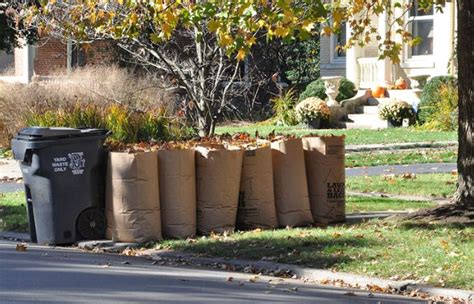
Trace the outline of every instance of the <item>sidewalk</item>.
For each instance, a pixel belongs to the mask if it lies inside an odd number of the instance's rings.
[[[422,142],[406,143],[384,144],[377,144],[355,145],[346,145],[345,149],[346,153],[355,152],[376,151],[389,150],[393,151],[398,150],[412,149],[425,148],[439,148],[458,147],[458,141],[442,141],[440,142]]]
[[[364,167],[346,168],[346,176],[375,176],[393,174],[416,173],[414,174],[437,173],[450,173],[457,170],[457,163],[428,163],[426,164],[395,165],[384,165],[380,166]]]
[[[7,178],[12,179],[21,178],[22,174],[19,166],[16,160],[0,158],[0,179]]]
[[[454,163],[429,163],[427,164],[394,165],[388,165],[368,167],[346,168],[346,176],[375,176],[393,174],[416,173],[414,174],[435,173],[450,173],[457,170],[457,165]],[[0,159],[0,179],[15,179],[21,177],[21,171],[16,161],[10,160]],[[23,184],[14,182],[0,182],[0,192],[13,192],[23,190]]]

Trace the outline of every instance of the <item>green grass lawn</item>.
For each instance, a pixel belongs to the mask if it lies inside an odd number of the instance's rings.
[[[207,256],[258,260],[262,259],[311,267],[396,279],[415,279],[432,285],[469,289],[474,288],[474,228],[430,225],[376,221],[348,227],[344,226],[324,228],[304,228],[263,231],[237,232],[228,236],[215,236],[204,238],[198,238],[192,242],[185,240],[165,241],[160,243],[161,247],[191,252]]]
[[[346,213],[352,213],[378,211],[389,211],[412,210],[427,208],[435,206],[435,203],[414,201],[399,200],[387,198],[352,196],[348,196],[346,204]],[[24,203],[24,196],[23,192],[16,192],[14,193],[0,193],[0,231],[5,231],[28,232],[28,226],[26,210]]]
[[[426,201],[413,201],[396,199],[376,197],[352,196],[347,196],[346,201],[346,213],[357,213],[379,211],[392,211],[415,210],[433,207],[437,204],[432,202]]]
[[[258,130],[260,136],[265,136],[274,130],[277,133],[287,134],[304,135],[313,133],[322,134],[346,135],[346,145],[357,144],[375,144],[394,143],[417,142],[428,142],[453,141],[457,141],[457,133],[453,131],[431,131],[417,130],[413,128],[393,128],[380,130],[346,129],[315,130],[305,129],[299,127],[273,126],[253,124],[245,126],[221,126],[216,128],[216,133],[220,134],[225,133],[229,133],[246,132],[252,135]]]
[[[421,174],[417,175],[413,178],[405,178],[402,176],[393,176],[389,175],[383,176],[368,176],[346,177],[346,191],[363,192],[365,193],[376,192],[393,194],[408,195],[429,196],[439,198],[446,198],[450,197],[454,194],[456,187],[457,175],[449,174]]]
[[[25,203],[24,192],[15,192],[13,193],[0,193],[0,231],[28,232],[28,223],[26,210]]]
[[[362,152],[346,154],[346,162],[345,160],[346,167],[358,167],[367,166],[390,165],[416,164],[425,163],[455,163],[457,160],[457,151],[453,149],[441,149],[425,149],[390,152],[381,152],[377,151],[369,152]]]

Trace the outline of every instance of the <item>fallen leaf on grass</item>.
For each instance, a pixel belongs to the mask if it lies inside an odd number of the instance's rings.
[[[331,235],[335,238],[338,238],[342,236],[342,233],[338,232],[335,232]]]
[[[405,173],[400,176],[404,179],[416,179],[416,174],[414,173]]]
[[[27,250],[27,245],[24,243],[20,243],[16,245],[16,251],[22,252],[26,252]]]

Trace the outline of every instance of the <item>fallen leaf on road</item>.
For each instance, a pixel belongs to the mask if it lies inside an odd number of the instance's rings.
[[[27,250],[27,245],[23,243],[19,243],[21,244],[17,244],[16,247],[16,251],[22,252],[26,252]]]
[[[356,294],[355,293],[351,291],[352,292],[348,292],[344,293],[344,295],[351,296],[356,296]]]
[[[250,277],[248,281],[254,283],[258,280],[258,276],[254,276]]]
[[[233,281],[233,277],[229,277],[225,280],[228,282],[232,282]]]
[[[123,261],[122,264],[127,265],[131,264],[127,261]]]
[[[126,249],[122,251],[122,254],[128,256],[136,256],[137,254],[136,250],[133,249],[129,247],[126,248]]]

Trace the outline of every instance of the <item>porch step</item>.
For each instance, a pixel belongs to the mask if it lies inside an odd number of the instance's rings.
[[[373,114],[378,115],[378,106],[359,106],[355,108],[355,113],[358,114]]]
[[[381,120],[378,116],[377,114],[369,114],[366,113],[362,114],[348,114],[349,121],[345,123],[345,127],[349,129],[359,128],[360,129],[380,129],[387,128],[388,124],[386,120]]]
[[[379,98],[374,98],[372,97],[367,99],[367,104],[371,106],[377,106],[381,104],[389,102],[393,100],[394,99],[389,97]]]

